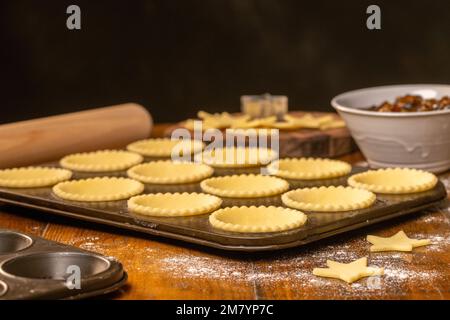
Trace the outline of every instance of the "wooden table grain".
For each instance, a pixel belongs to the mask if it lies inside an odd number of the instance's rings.
[[[0,228],[7,228],[25,232],[117,258],[122,262],[129,276],[128,284],[116,293],[101,297],[111,299],[450,299],[450,211],[448,201],[421,212],[324,240],[306,247],[259,254],[234,254],[160,238],[142,235],[136,233],[55,216],[39,211],[0,205]],[[338,280],[315,277],[311,272],[314,267],[324,267],[327,259],[348,262],[364,256],[368,257],[369,264],[385,268],[385,276],[363,279],[350,285]],[[402,229],[412,237],[432,239],[432,245],[416,249],[411,253],[368,253],[369,245],[365,239],[367,234],[389,236]],[[361,154],[356,153],[342,158],[353,163],[362,160]],[[154,136],[161,136],[168,125],[157,125],[154,130]],[[450,190],[450,172],[440,177]]]

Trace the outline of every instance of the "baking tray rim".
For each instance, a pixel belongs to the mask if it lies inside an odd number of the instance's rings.
[[[255,246],[249,245],[228,245],[182,234],[174,233],[162,230],[110,220],[106,220],[95,217],[72,212],[65,211],[53,208],[1,198],[0,201],[5,203],[27,208],[35,209],[52,213],[62,216],[84,221],[93,222],[99,225],[107,225],[122,229],[124,228],[133,231],[172,239],[181,241],[228,251],[243,252],[251,253],[255,252],[272,251],[296,247],[360,228],[416,212],[437,204],[446,199],[447,195],[443,194],[441,198],[435,200],[421,205],[373,218],[367,221],[358,222],[318,234],[309,236],[298,240],[279,244]]]

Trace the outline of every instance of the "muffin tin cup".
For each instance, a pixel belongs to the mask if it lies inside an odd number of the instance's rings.
[[[2,281],[0,281],[0,300],[2,296],[5,295],[8,290],[8,287],[6,283]]]
[[[18,252],[28,248],[33,244],[33,240],[28,236],[16,232],[6,231],[0,232],[0,255],[10,254]]]
[[[74,299],[107,293],[117,289],[125,283],[127,276],[119,261],[73,247],[17,232],[0,229],[0,245],[2,250],[0,254],[0,299]]]
[[[4,262],[0,267],[3,273],[9,276],[27,278],[35,280],[66,280],[70,274],[66,273],[69,266],[78,266],[84,279],[90,278],[106,271],[110,268],[111,264],[107,259],[91,254],[68,252],[45,252],[18,256]]]
[[[51,188],[31,189],[14,189],[0,188],[0,200],[11,204],[48,211],[55,214],[136,231],[146,234],[159,236],[231,251],[252,252],[275,250],[304,245],[325,238],[396,217],[412,213],[433,205],[446,198],[446,189],[440,181],[434,189],[414,194],[406,194],[394,197],[386,195],[377,194],[377,201],[371,206],[365,209],[334,213],[325,213],[307,212],[308,219],[305,225],[292,230],[267,233],[240,233],[219,230],[211,226],[208,219],[209,214],[187,217],[159,217],[145,216],[129,212],[126,200],[95,203],[68,201],[58,198],[52,193]],[[237,198],[222,198],[223,202],[221,207],[236,206],[284,206],[281,200],[281,195],[266,197],[241,199]],[[325,185],[345,185],[349,175],[367,170],[366,168],[353,167],[351,174],[339,178],[318,180],[288,180],[291,189]],[[173,192],[201,192],[200,183],[169,185],[146,184],[144,193]],[[236,169],[227,169],[226,174],[236,174],[242,172]],[[220,176],[226,172],[216,169],[213,176]],[[78,173],[74,173],[73,180],[80,177]],[[124,170],[121,175],[127,175]]]

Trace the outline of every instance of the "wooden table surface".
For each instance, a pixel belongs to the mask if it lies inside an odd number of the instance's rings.
[[[0,205],[0,227],[14,229],[115,257],[122,262],[129,276],[128,284],[121,291],[101,298],[126,299],[450,299],[450,210],[448,202],[439,206],[417,213],[321,241],[303,248],[260,254],[233,254],[125,231],[60,217],[39,211]],[[350,285],[338,280],[315,277],[311,272],[314,267],[324,267],[327,259],[348,262],[364,256],[368,257],[369,264],[385,268],[385,276],[363,279]],[[432,239],[432,245],[416,249],[411,253],[368,253],[369,244],[364,240],[367,234],[389,236],[402,229],[412,237]],[[353,154],[342,158],[352,163],[362,160],[361,154]],[[154,135],[159,137],[167,126],[159,125],[154,130]],[[450,190],[450,172],[440,177]]]

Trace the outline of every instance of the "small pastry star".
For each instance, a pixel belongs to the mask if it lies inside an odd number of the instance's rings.
[[[428,245],[432,242],[428,239],[417,240],[408,238],[406,234],[402,230],[390,237],[381,237],[370,235],[367,236],[367,241],[373,244],[370,248],[370,252],[393,251],[403,251],[405,252],[412,251],[413,248]]]
[[[329,260],[327,260],[327,264],[328,268],[313,268],[313,274],[317,276],[326,277],[336,278],[351,283],[360,279],[364,277],[375,276],[384,274],[384,269],[382,268],[367,267],[367,258],[363,257],[350,263],[341,263]]]

